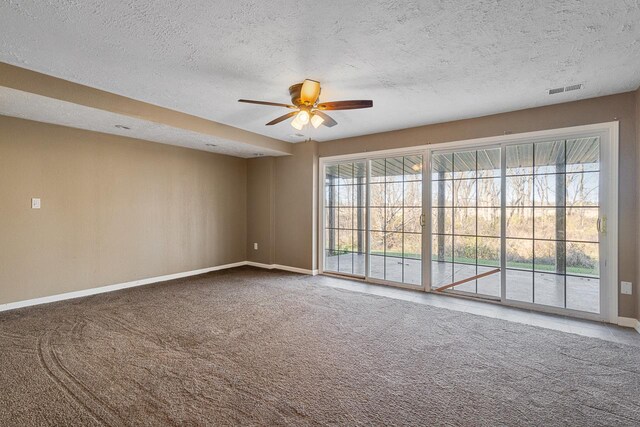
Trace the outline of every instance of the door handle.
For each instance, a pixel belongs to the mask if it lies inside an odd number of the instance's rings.
[[[607,230],[606,221],[607,223],[607,217],[605,216],[603,217],[599,217],[597,221],[597,231],[602,234],[606,234]]]
[[[421,214],[420,219],[420,223],[421,227],[424,227],[425,225],[425,214],[423,214],[425,213]]]

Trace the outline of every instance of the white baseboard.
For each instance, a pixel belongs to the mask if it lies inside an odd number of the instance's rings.
[[[318,270],[312,270],[304,269],[296,267],[287,266],[276,264],[268,264],[260,263],[249,261],[247,261],[246,265],[267,269],[277,269],[292,272],[314,276],[318,274]]]
[[[298,273],[310,275],[318,275],[318,270],[308,270],[299,268],[273,264],[264,264],[247,261],[242,261],[233,263],[201,269],[160,276],[93,288],[37,298],[9,303],[0,304],[0,312],[31,306],[72,299],[124,289],[186,277],[193,276],[215,271],[248,265],[261,268],[270,269],[278,269]]]
[[[620,326],[634,328],[639,334],[640,332],[640,321],[634,318],[620,317],[619,316],[617,324]]]

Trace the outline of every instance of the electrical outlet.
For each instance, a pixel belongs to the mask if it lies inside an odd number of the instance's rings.
[[[258,243],[254,243],[254,250],[258,250]]]
[[[41,207],[41,199],[39,198],[32,198],[31,201],[31,208],[34,209],[40,209]]]
[[[621,294],[630,295],[632,294],[632,283],[630,282],[622,281],[621,284]]]

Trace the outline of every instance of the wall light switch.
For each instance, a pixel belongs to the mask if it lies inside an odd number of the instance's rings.
[[[632,283],[630,282],[622,281],[621,284],[621,294],[631,295],[632,293]]]
[[[32,209],[40,209],[41,207],[41,199],[39,198],[32,198],[31,201],[31,205]]]
[[[254,243],[254,250],[258,250],[258,243]]]

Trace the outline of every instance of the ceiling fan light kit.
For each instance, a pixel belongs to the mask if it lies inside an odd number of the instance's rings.
[[[306,79],[304,82],[295,84],[289,87],[292,105],[288,104],[243,99],[239,99],[238,102],[261,105],[282,107],[295,110],[275,119],[266,124],[268,126],[274,125],[293,117],[291,126],[298,130],[301,130],[310,123],[315,129],[322,125],[329,127],[335,126],[337,122],[322,111],[335,110],[346,110],[366,108],[370,108],[374,105],[372,100],[359,100],[337,101],[320,103],[319,100],[321,89],[320,83],[314,80]]]

